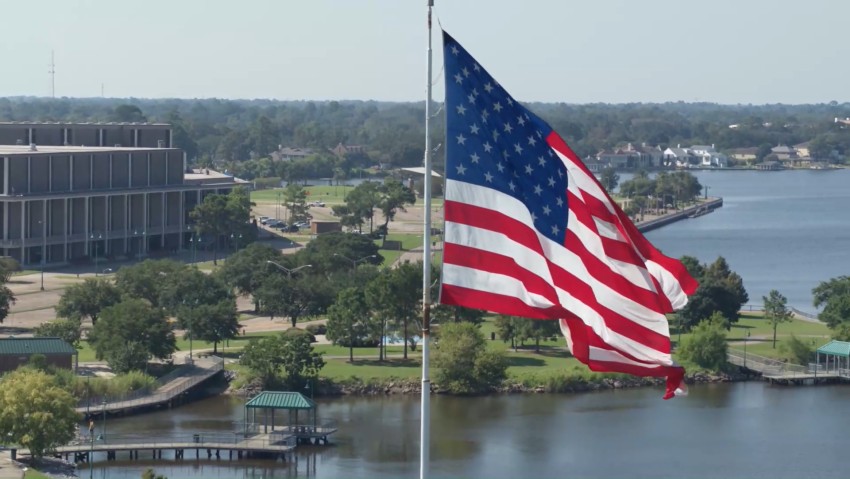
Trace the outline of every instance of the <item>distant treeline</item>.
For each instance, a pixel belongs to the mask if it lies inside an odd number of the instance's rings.
[[[245,170],[243,162],[268,156],[280,146],[310,148],[320,156],[331,157],[329,149],[339,144],[365,146],[367,152],[346,162],[328,159],[319,168],[324,173],[337,171],[337,177],[350,174],[351,170],[379,163],[394,166],[421,165],[424,143],[424,102],[400,103],[369,101],[279,101],[271,100],[60,98],[9,97],[0,99],[0,121],[162,121],[174,124],[174,145],[186,149],[190,158],[201,163]],[[629,142],[663,146],[714,144],[720,151],[731,148],[788,145],[812,140],[821,148],[835,149],[842,155],[850,154],[850,126],[834,120],[850,117],[850,102],[807,105],[726,105],[680,102],[657,104],[592,104],[534,103],[527,105],[561,133],[581,157]],[[287,168],[251,165],[250,177],[273,176],[296,178],[309,173],[298,167],[291,172]],[[440,110],[434,125],[434,145],[442,143],[445,110]]]

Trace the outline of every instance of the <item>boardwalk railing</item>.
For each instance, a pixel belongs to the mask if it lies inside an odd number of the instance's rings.
[[[80,399],[77,405],[77,411],[98,413],[104,410],[111,411],[164,402],[176,397],[224,369],[224,360],[219,357],[213,356],[203,360],[198,360],[193,364],[183,366],[163,376],[157,380],[157,387],[154,391],[146,390],[135,391],[129,394],[118,396],[98,396]]]
[[[780,376],[792,378],[796,376],[809,376],[814,372],[814,368],[809,368],[805,366],[784,362],[782,361],[753,354],[749,354],[737,349],[729,349],[727,353],[728,361],[732,364],[762,373],[763,376]]]
[[[790,306],[789,310],[793,313],[799,316],[813,320],[819,320],[818,315],[816,314],[805,312]]]
[[[120,434],[98,437],[94,442],[94,447],[102,449],[111,446],[153,445],[159,447],[166,448],[176,444],[196,444],[200,447],[211,446],[221,447],[229,445],[235,445],[244,444],[247,440],[253,445],[260,447],[265,446],[296,446],[295,436],[276,429],[273,433],[265,434],[234,432],[230,433],[214,432],[201,432],[159,436],[135,434]],[[64,447],[85,446],[92,446],[90,437],[82,436]]]
[[[329,420],[316,425],[312,424],[297,424],[275,425],[274,433],[282,433],[286,435],[307,436],[320,436],[332,434],[338,431],[338,423],[333,420]],[[249,434],[258,434],[264,431],[264,424],[260,423],[238,423]]]

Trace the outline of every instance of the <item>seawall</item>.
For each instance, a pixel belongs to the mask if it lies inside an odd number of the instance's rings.
[[[723,198],[718,197],[696,205],[688,207],[680,211],[669,213],[658,218],[637,224],[638,230],[644,233],[683,219],[687,219],[690,215],[695,213],[701,209],[706,210],[707,213],[723,206]]]

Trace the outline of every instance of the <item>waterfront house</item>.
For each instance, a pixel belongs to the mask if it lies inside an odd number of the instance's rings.
[[[750,163],[757,159],[758,147],[748,147],[746,148],[739,148],[731,149],[727,151],[728,157],[735,161],[742,162]]]
[[[779,161],[785,161],[795,159],[798,157],[797,151],[792,147],[784,145],[778,145],[778,146],[771,148],[771,153],[775,155]]]
[[[670,147],[664,151],[663,156],[665,165],[678,167],[679,168],[688,168],[697,164],[697,159],[687,148],[681,148],[681,144],[674,148]]]

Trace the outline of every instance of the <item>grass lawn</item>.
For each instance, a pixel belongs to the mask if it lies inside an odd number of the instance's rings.
[[[324,202],[328,205],[344,203],[345,196],[355,187],[349,186],[338,186],[317,185],[304,187],[308,193],[307,198],[307,202],[320,201]],[[284,193],[285,189],[281,188],[275,189],[268,189],[252,191],[250,196],[252,201],[256,203],[268,203],[275,204],[278,199],[278,193],[280,193],[280,198],[283,202]]]
[[[321,376],[335,380],[349,379],[354,377],[366,380],[373,379],[401,378],[399,379],[416,378],[421,376],[421,358],[415,357],[405,360],[398,358],[391,358],[381,363],[376,359],[356,359],[352,364],[342,359],[328,359],[325,366],[321,372]]]
[[[349,353],[349,349],[343,346],[329,345],[314,345],[314,351],[323,353],[327,356],[343,356],[348,357]],[[366,347],[364,348],[354,348],[354,354],[355,358],[359,356],[374,357],[378,356],[378,347]],[[403,349],[403,346],[397,345],[391,345],[386,348],[388,353],[391,354],[402,353]]]
[[[379,255],[385,259],[381,266],[388,267],[393,265],[404,252],[402,251],[380,250]]]
[[[50,476],[47,475],[35,470],[31,468],[28,468],[24,475],[24,479],[50,479]]]
[[[768,336],[772,338],[773,331],[772,325],[759,314],[751,313],[741,314],[738,323],[732,325],[731,329],[727,336],[731,340],[736,340],[744,339],[749,331],[751,336]],[[777,330],[777,339],[793,335],[800,337],[830,338],[830,329],[824,323],[816,323],[795,319],[790,322],[779,324]]]

